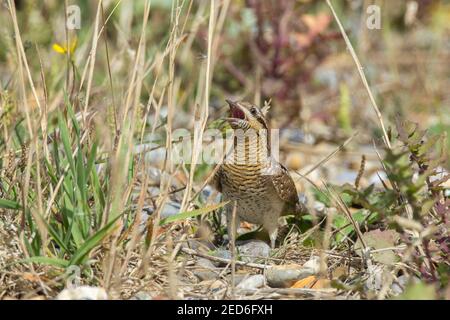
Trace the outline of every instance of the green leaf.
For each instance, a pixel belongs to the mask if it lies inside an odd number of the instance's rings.
[[[91,170],[91,178],[94,198],[96,216],[96,220],[95,222],[97,226],[101,223],[104,210],[106,204],[104,192],[100,184],[99,178],[94,166],[93,166]]]
[[[83,212],[76,209],[77,210],[73,212],[72,218],[70,222],[70,226],[69,233],[72,237],[75,243],[77,248],[81,248],[84,243],[84,240],[88,237],[83,234],[81,217],[84,213]]]
[[[34,256],[36,257],[32,257],[24,259],[19,260],[13,263],[38,263],[56,266],[58,267],[65,268],[69,265],[67,261],[62,259],[46,257],[42,256]]]
[[[218,204],[216,204],[204,207],[196,210],[180,213],[160,220],[160,225],[168,224],[168,223],[180,220],[184,220],[188,218],[208,213],[222,207],[228,203],[230,201],[225,201]]]
[[[62,113],[58,113],[58,120],[60,132],[60,134],[63,144],[65,153],[70,165],[72,171],[74,175],[75,176],[76,176],[76,172],[74,160],[72,156],[72,149],[70,140],[70,136],[68,128],[61,114]]]
[[[70,117],[76,133],[77,137],[80,137],[80,127],[75,115],[73,108],[73,107],[70,102],[67,93],[65,93],[65,100],[66,108],[67,112]]]
[[[60,236],[55,228],[49,223],[43,219],[43,223],[44,223],[50,235],[53,239],[65,252],[69,252],[69,248],[68,247]]]
[[[326,207],[331,207],[331,203],[329,195],[326,192],[319,189],[314,188],[312,191],[316,200],[324,204],[325,204]]]
[[[95,158],[97,154],[98,141],[95,139],[92,146],[91,151],[90,151],[86,167],[86,173],[90,173],[93,166],[95,162]]]
[[[347,193],[341,193],[340,196],[343,202],[348,206],[350,206],[352,203],[353,199],[351,195]]]
[[[398,256],[395,250],[388,250],[386,249],[395,247],[400,237],[400,235],[394,230],[385,230],[375,229],[377,230],[372,230],[365,233],[362,236],[366,245],[371,248],[377,250],[384,250],[382,251],[372,253],[373,259],[377,262],[388,265],[392,265],[398,261]],[[354,249],[358,255],[362,256],[362,244],[359,237],[354,247]]]
[[[21,208],[20,204],[18,202],[10,200],[4,199],[0,199],[0,208],[7,209],[12,209],[16,210]]]
[[[121,215],[117,215],[116,217],[112,219],[109,223],[102,228],[85,241],[77,251],[72,257],[69,264],[72,265],[79,265],[86,255],[103,240],[106,235],[114,228],[114,224]]]
[[[355,230],[353,226],[347,218],[347,217],[342,214],[338,214],[334,217],[333,224],[335,229],[340,229],[340,231],[336,234],[335,238],[337,243],[338,243],[348,235]]]
[[[341,214],[337,214],[334,218],[333,224],[336,230],[337,229],[342,229],[337,233],[335,238],[337,243],[339,243],[343,238],[352,233],[355,231],[354,227],[350,220],[348,219],[346,215]],[[363,209],[352,213],[352,216],[355,221],[359,224],[361,224],[366,218],[369,213],[365,210]]]
[[[76,160],[77,178],[77,182],[79,191],[81,198],[83,204],[86,204],[87,195],[86,178],[85,164],[84,164],[82,151],[80,146],[78,150]]]

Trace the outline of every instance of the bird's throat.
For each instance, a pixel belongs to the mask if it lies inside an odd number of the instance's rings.
[[[234,143],[233,148],[233,155],[232,160],[235,164],[247,166],[262,166],[266,164],[270,156],[270,148],[267,130],[260,130],[258,131],[254,130],[240,131],[236,130],[233,138]]]

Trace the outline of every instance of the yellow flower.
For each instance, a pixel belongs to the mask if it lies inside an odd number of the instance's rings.
[[[65,54],[69,52],[70,52],[71,56],[73,54],[76,48],[77,44],[77,38],[74,38],[70,44],[70,46],[68,49],[66,46],[58,44],[59,43],[54,43],[52,47],[54,51],[61,54]]]

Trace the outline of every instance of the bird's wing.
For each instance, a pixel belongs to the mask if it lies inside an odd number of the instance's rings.
[[[267,173],[270,176],[269,179],[271,182],[279,197],[288,204],[295,206],[299,203],[297,191],[293,180],[288,171],[285,167],[276,161],[272,160]]]

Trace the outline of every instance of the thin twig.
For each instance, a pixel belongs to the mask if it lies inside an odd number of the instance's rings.
[[[188,248],[181,248],[181,251],[187,254],[198,256],[216,262],[227,264],[231,263],[231,259],[222,258],[213,256],[200,252],[198,252],[192,249]],[[235,261],[236,265],[244,266],[252,268],[264,270],[268,267],[267,265],[248,262],[245,262],[237,260],[238,261]]]
[[[90,96],[94,70],[98,39],[99,31],[98,33],[99,28],[100,14],[101,10],[102,0],[100,0],[97,9],[94,28],[94,32],[92,40],[92,46],[91,53],[92,53],[90,62],[89,67],[88,81],[86,91],[86,97],[84,107],[84,111],[82,114],[84,123],[87,124],[86,120],[86,116],[88,108]]]
[[[231,233],[231,244],[230,248],[231,252],[231,265],[230,263],[231,269],[231,292],[232,298],[234,298],[235,288],[235,277],[236,255],[235,249],[236,231],[236,217],[237,201],[235,200],[234,202],[232,214],[232,219],[231,226],[232,224]]]

